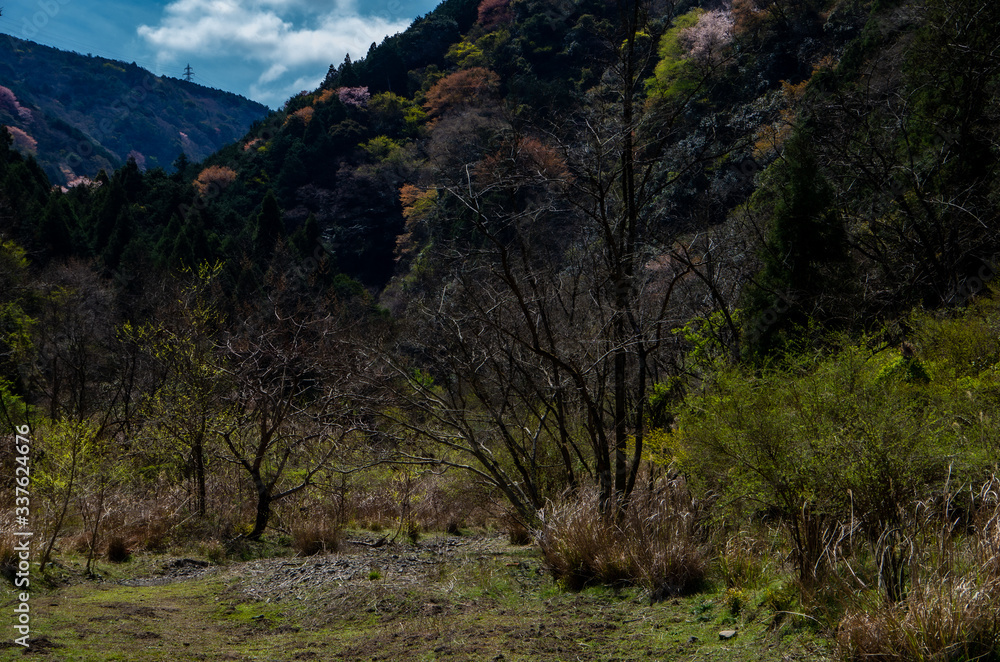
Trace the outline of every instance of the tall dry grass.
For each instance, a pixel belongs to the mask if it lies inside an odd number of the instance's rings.
[[[1000,482],[995,476],[983,486],[977,498],[972,535],[956,531],[955,521],[941,517],[936,525],[931,518],[925,520],[924,529],[915,536],[926,549],[916,556],[910,568],[910,581],[906,594],[899,600],[889,600],[884,591],[859,591],[848,600],[850,604],[836,631],[836,640],[843,658],[851,660],[889,660],[929,662],[967,660],[1000,661],[1000,500],[997,495]]]
[[[654,600],[694,592],[704,581],[708,566],[707,553],[698,533],[696,511],[683,479],[678,477],[658,482],[651,490],[634,493],[623,515],[618,515],[616,507],[609,507],[607,513],[601,513],[597,491],[590,488],[544,509],[538,539],[546,563],[551,572],[569,588],[578,589],[591,584],[622,585],[641,585],[648,589]]]

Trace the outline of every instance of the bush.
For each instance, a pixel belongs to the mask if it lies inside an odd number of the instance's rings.
[[[539,540],[545,561],[552,574],[570,589],[579,589],[591,584],[622,585],[640,585],[650,590],[653,600],[692,593],[703,584],[707,569],[706,551],[699,541],[696,529],[696,514],[683,478],[662,482],[650,493],[634,494],[625,512],[616,517],[617,508],[610,508],[611,514],[601,514],[595,489],[584,491],[576,497],[547,507],[542,513],[542,527]]]
[[[917,524],[911,508],[915,502],[931,499],[948,480],[963,483],[976,477],[976,464],[948,460],[959,455],[964,440],[958,428],[947,423],[951,403],[934,403],[932,385],[907,380],[910,370],[886,369],[899,361],[918,361],[893,351],[874,353],[863,344],[848,344],[834,353],[790,358],[787,366],[755,372],[742,369],[720,370],[715,376],[711,391],[688,399],[688,409],[680,418],[680,436],[685,466],[703,494],[723,495],[736,511],[737,518],[755,514],[778,520],[787,532],[803,589],[822,581],[831,558],[829,552],[840,530],[857,530],[887,562],[880,564],[880,583],[898,599],[905,583],[900,537],[907,538]]]
[[[312,520],[302,523],[293,530],[292,541],[293,548],[300,554],[304,556],[310,556],[322,553],[336,552],[340,548],[341,536],[340,526],[335,526],[323,520]]]
[[[850,610],[841,622],[837,632],[837,642],[846,660],[996,660],[1000,654],[1000,621],[997,617],[996,606],[1000,597],[1000,582],[994,579],[983,581],[945,577],[915,586],[903,601],[894,604],[877,596],[870,596],[871,604]]]
[[[106,553],[108,561],[115,564],[127,562],[131,557],[130,552],[124,539],[119,536],[115,536],[110,539],[108,544]]]
[[[967,538],[956,534],[954,524],[947,518],[934,517],[928,520],[917,538],[926,549],[916,545],[908,590],[903,599],[892,601],[882,592],[862,591],[848,599],[850,605],[837,628],[836,641],[845,659],[942,660],[1000,660],[1000,621],[996,607],[1000,600],[1000,501],[997,491],[1000,482],[993,476],[973,499],[975,535]]]
[[[18,557],[13,545],[8,539],[0,540],[0,574],[7,580],[12,583],[16,577]]]

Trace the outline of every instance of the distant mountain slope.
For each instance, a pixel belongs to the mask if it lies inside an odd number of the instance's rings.
[[[234,94],[167,77],[159,77],[136,65],[64,51],[0,34],[0,85],[11,91],[0,90],[0,123],[17,128],[14,140],[33,153],[53,182],[64,183],[78,176],[94,177],[100,170],[120,167],[132,152],[141,166],[168,168],[182,152],[197,162],[244,135],[249,127],[269,111],[264,105]]]

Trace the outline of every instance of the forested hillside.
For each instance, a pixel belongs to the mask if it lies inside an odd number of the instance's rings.
[[[170,168],[180,153],[199,161],[241,137],[251,124],[268,113],[267,107],[240,96],[172,78],[157,76],[137,65],[69,52],[0,34],[0,122],[9,126],[21,151],[32,154],[53,183],[65,185],[92,179],[103,169],[109,171],[122,167],[130,157],[135,159],[142,169]]]
[[[210,157],[178,160],[176,173],[129,163],[65,191],[52,185],[15,120],[0,138],[2,386],[6,421],[30,420],[46,450],[36,469],[47,481],[46,559],[70,533],[83,540],[91,562],[110,540],[134,549],[196,536],[258,541],[281,530],[307,542],[392,512],[396,535],[487,521],[533,535],[552,574],[566,586],[641,584],[655,601],[695,593],[721,582],[732,620],[745,608],[824,633],[847,658],[995,659],[1000,653],[994,602],[1000,596],[995,423],[1000,319],[992,288],[999,245],[997,140],[1000,6],[981,0],[620,0],[447,0],[404,32],[332,67],[320,88],[297,95]],[[146,508],[101,510],[109,494]]]

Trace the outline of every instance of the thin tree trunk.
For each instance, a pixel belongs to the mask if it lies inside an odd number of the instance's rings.
[[[259,540],[266,529],[269,520],[272,501],[272,496],[270,491],[259,474],[253,477],[258,499],[257,497],[256,515],[254,528],[247,537],[251,540]]]

